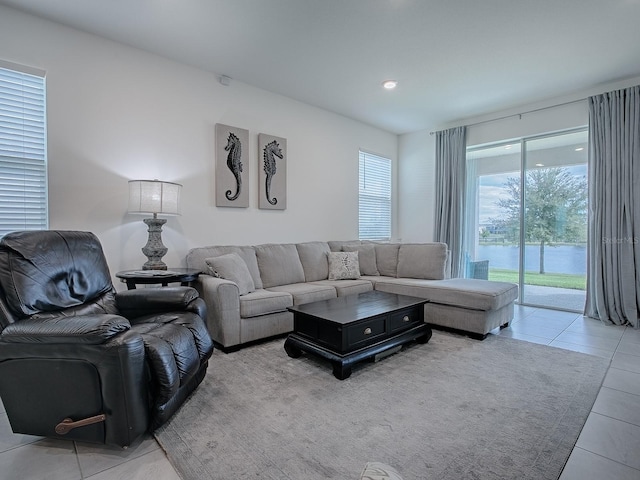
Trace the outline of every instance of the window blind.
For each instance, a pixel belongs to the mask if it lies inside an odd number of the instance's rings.
[[[388,241],[391,237],[391,159],[360,151],[359,156],[359,239]]]
[[[46,151],[45,94],[45,80],[42,76],[0,67],[0,237],[14,230],[39,230],[48,229]]]

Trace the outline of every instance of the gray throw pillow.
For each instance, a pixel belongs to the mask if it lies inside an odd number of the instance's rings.
[[[358,252],[330,252],[328,255],[329,269],[328,280],[337,280],[356,279],[360,278],[360,273],[358,259]]]
[[[206,264],[208,265],[210,274],[216,277],[232,281],[238,285],[239,295],[245,295],[255,291],[255,285],[245,261],[237,253],[231,253],[205,259]]]
[[[377,276],[380,275],[377,267],[375,246],[372,244],[364,244],[360,245],[344,245],[341,249],[346,252],[358,251],[358,257],[360,272],[363,275]]]

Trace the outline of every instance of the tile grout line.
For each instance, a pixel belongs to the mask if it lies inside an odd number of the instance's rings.
[[[639,424],[634,423],[614,417],[611,416],[597,411],[593,411],[593,406],[590,414],[596,414],[602,417],[626,424],[631,426],[640,428]],[[621,393],[625,393],[627,392],[623,392]],[[633,395],[635,394],[631,394],[629,395]],[[595,407],[595,403],[594,401],[594,405]],[[603,387],[606,388],[608,387]],[[639,395],[634,395],[637,396]]]
[[[604,459],[610,462],[612,462],[627,468],[638,471],[640,472],[640,469],[631,466],[605,456],[596,452],[592,452],[592,451],[583,447],[579,447],[575,446],[574,450],[578,449],[588,453]]]
[[[80,472],[80,479],[82,480],[85,478],[83,470],[81,464],[78,450],[77,443],[76,441],[73,441],[73,448],[75,455],[76,462],[78,469],[79,474]]]

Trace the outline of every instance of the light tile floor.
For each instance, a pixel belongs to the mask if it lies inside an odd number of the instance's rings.
[[[494,334],[600,356],[612,361],[595,403],[574,449],[559,480],[640,479],[640,397],[640,331],[627,327],[608,327],[595,320],[577,314],[516,305],[516,315],[509,328],[492,332]],[[147,436],[125,450],[116,448],[12,434],[3,406],[0,403],[0,480],[122,480],[181,480],[152,436]]]
[[[598,321],[577,314],[545,309],[516,306],[516,314],[510,328],[492,333],[518,339],[600,356],[612,360],[598,395],[576,444],[561,475],[559,480],[598,480],[603,479],[640,480],[640,380],[640,331],[629,327],[607,326]]]

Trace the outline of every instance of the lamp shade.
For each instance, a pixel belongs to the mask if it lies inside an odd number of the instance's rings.
[[[145,213],[169,215],[180,215],[180,197],[182,185],[176,183],[153,180],[131,180],[129,183],[129,213]]]

